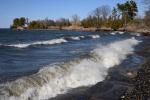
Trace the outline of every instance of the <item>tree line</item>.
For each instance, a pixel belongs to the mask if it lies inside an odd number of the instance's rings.
[[[116,30],[120,28],[122,28],[126,29],[127,25],[131,23],[136,23],[141,22],[141,20],[145,23],[146,26],[150,27],[150,9],[147,11],[146,11],[144,19],[139,19],[136,18],[138,11],[137,5],[135,1],[136,0],[129,0],[124,3],[120,4],[119,2],[111,11],[111,8],[107,5],[105,5],[98,7],[92,11],[91,12],[87,17],[81,20],[80,19],[78,15],[73,15],[71,19],[71,20],[67,18],[61,18],[57,20],[54,20],[46,18],[47,19],[42,20],[38,20],[30,21],[26,18],[22,17],[20,18],[16,18],[13,20],[13,24],[12,24],[11,28],[24,27],[26,26],[26,28],[31,29],[43,29],[56,28],[56,27],[60,29],[64,27],[74,27],[91,28],[100,28],[104,27],[106,28],[110,28],[114,30]],[[148,2],[148,0],[145,0],[145,2]]]

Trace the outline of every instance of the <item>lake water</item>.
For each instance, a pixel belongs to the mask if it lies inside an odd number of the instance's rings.
[[[63,31],[41,30],[26,30],[22,31],[2,29],[0,31],[0,100],[24,100],[28,99],[39,100],[54,97],[58,94],[65,93],[69,89],[78,87],[83,86],[90,86],[95,84],[100,81],[104,81],[108,69],[117,65],[121,64],[121,62],[127,58],[127,56],[134,53],[134,48],[139,45],[143,41],[144,37],[139,37],[139,34],[128,33],[118,32],[90,32],[68,31]]]

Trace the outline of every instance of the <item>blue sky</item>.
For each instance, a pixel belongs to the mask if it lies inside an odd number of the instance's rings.
[[[12,22],[13,19],[17,17],[26,17],[30,19],[30,20],[43,19],[47,17],[53,19],[57,19],[63,17],[69,18],[74,14],[75,14],[79,15],[81,19],[87,16],[89,13],[90,12],[97,7],[103,5],[108,5],[112,8],[113,7],[118,3],[121,3],[126,1],[128,0],[0,0],[0,28],[8,28]],[[141,0],[137,0],[138,5],[139,9],[139,15],[143,16],[143,12],[145,8],[141,2]]]

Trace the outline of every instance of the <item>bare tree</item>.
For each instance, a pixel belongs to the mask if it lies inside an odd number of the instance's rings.
[[[99,7],[97,8],[93,11],[93,15],[98,18],[96,19],[99,19],[100,18],[102,14],[101,7]]]
[[[150,0],[142,0],[147,7],[148,5],[148,8],[146,12],[145,10],[144,22],[147,27],[150,27]]]
[[[146,11],[144,19],[145,23],[149,28],[150,26],[150,9],[147,11]]]
[[[102,16],[105,21],[106,19],[109,15],[110,15],[111,11],[110,7],[107,5],[105,5],[101,7],[102,12]]]
[[[101,6],[97,8],[92,12],[94,17],[97,19],[96,25],[97,23],[97,28],[101,27],[101,26],[103,22],[103,21],[107,21],[107,17],[108,17],[111,11],[109,6],[105,5]]]
[[[106,5],[102,5],[104,6],[101,6],[97,8],[93,11],[94,17],[95,15],[98,19],[101,18],[105,20],[109,15],[111,11],[110,7]]]
[[[76,14],[74,15],[72,15],[72,19],[73,25],[79,26],[78,25],[80,22],[80,17]]]

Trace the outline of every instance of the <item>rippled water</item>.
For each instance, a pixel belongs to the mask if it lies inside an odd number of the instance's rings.
[[[56,96],[57,94],[66,92],[68,88],[73,88],[83,86],[93,85],[100,81],[104,79],[107,74],[108,67],[109,68],[119,64],[126,59],[128,55],[134,53],[134,47],[139,45],[142,41],[144,37],[139,37],[134,34],[119,32],[88,32],[66,31],[61,31],[39,30],[26,30],[22,31],[8,30],[0,30],[0,83],[1,81],[0,88],[0,98],[5,100],[10,99],[16,99],[20,100],[21,99],[25,100],[30,98],[31,99],[45,99]],[[5,82],[8,84],[2,84]]]

